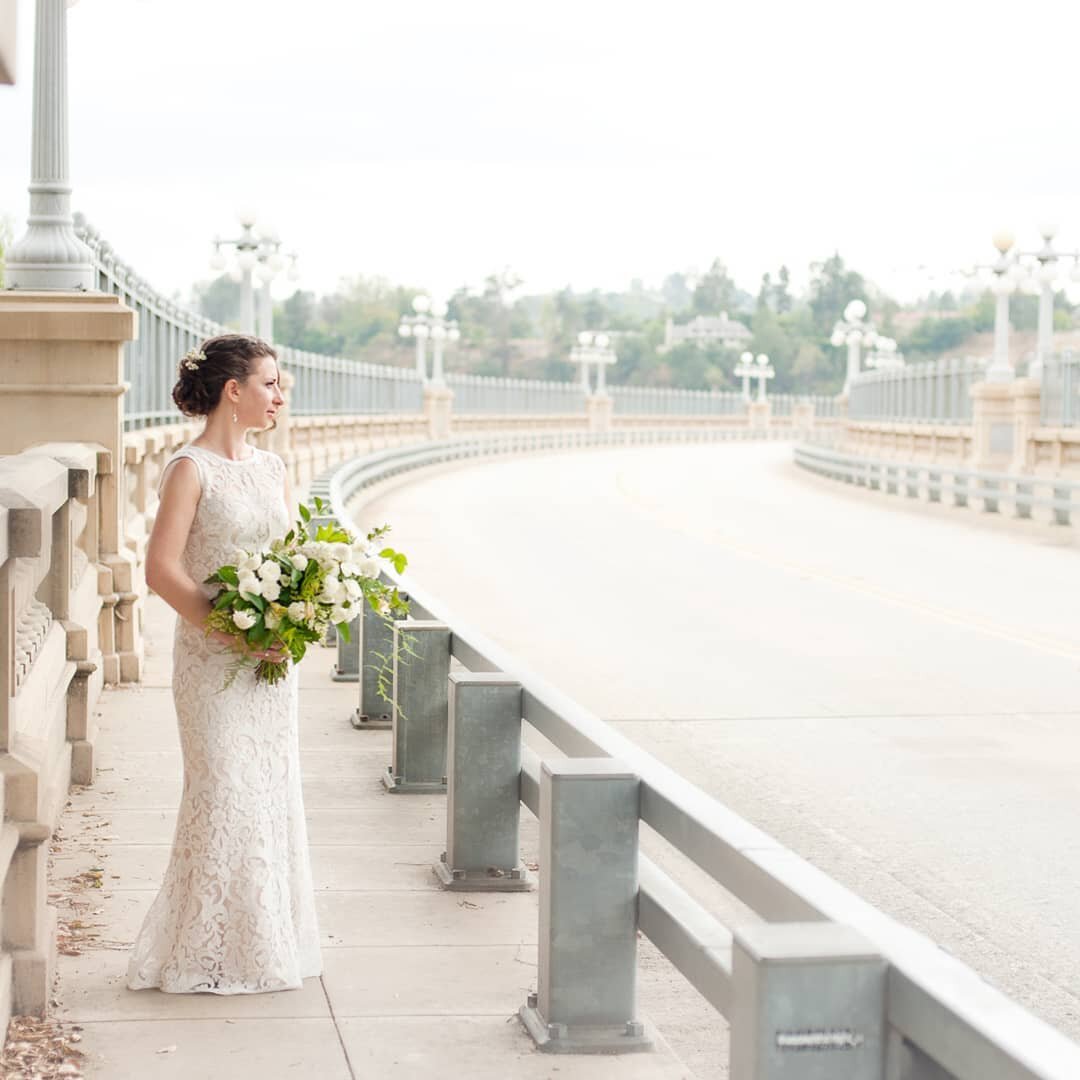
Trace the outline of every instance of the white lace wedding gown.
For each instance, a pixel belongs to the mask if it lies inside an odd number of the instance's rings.
[[[298,746],[296,670],[276,685],[255,682],[252,668],[246,668],[226,691],[221,688],[236,653],[206,639],[201,631],[178,616],[174,644],[173,692],[183,759],[184,782],[171,855],[162,886],[138,934],[128,968],[127,985],[132,989],[156,987],[167,992],[254,993],[300,987],[303,978],[320,974],[321,962],[302,798]],[[283,494],[284,464],[277,455],[257,449],[247,458],[236,462],[194,445],[174,453],[167,466],[183,456],[195,461],[203,489],[184,555],[184,568],[198,584],[221,565],[232,562],[236,548],[259,549],[287,531],[289,522]]]

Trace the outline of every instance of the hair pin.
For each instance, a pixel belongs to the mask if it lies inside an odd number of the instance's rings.
[[[208,358],[201,349],[193,348],[186,353],[182,359],[182,366],[191,371],[196,371],[200,363]]]

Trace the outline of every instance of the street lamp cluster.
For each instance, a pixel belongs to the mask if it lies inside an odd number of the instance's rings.
[[[591,393],[589,370],[590,365],[595,365],[597,370],[596,394],[606,393],[606,368],[618,361],[609,335],[602,332],[582,331],[577,336],[577,343],[570,351],[570,362],[581,365],[581,386],[586,396]]]
[[[987,371],[987,380],[1000,382],[1009,381],[1015,376],[1009,356],[1009,297],[1019,287],[1039,289],[1039,302],[1036,356],[1028,371],[1029,378],[1041,379],[1044,367],[1052,352],[1053,332],[1053,307],[1055,287],[1064,283],[1065,278],[1060,265],[1061,259],[1072,259],[1074,264],[1070,277],[1073,282],[1080,282],[1080,251],[1060,252],[1054,249],[1053,242],[1058,230],[1054,224],[1044,224],[1039,230],[1043,243],[1037,250],[1024,251],[1017,247],[1014,235],[1009,230],[1000,230],[993,235],[993,242],[999,256],[990,267],[995,276],[991,288],[995,298],[994,350],[991,364]]]
[[[398,330],[399,335],[403,338],[412,337],[416,343],[416,372],[422,383],[427,383],[426,342],[431,339],[433,349],[432,384],[442,386],[445,382],[443,366],[443,349],[446,342],[456,342],[461,338],[457,320],[447,319],[448,305],[443,301],[433,301],[428,296],[417,295],[411,303],[415,314],[402,316]]]
[[[254,212],[244,209],[238,215],[242,235],[234,239],[214,238],[214,251],[210,260],[211,269],[222,271],[227,268],[227,259],[223,248],[232,248],[235,252],[235,264],[230,273],[232,279],[242,283],[240,322],[242,332],[253,333],[264,340],[273,340],[273,303],[271,291],[272,280],[287,266],[290,280],[297,280],[296,253],[283,255],[280,250],[282,242],[273,227],[258,223]],[[253,281],[256,277],[260,285],[257,312]]]
[[[834,347],[848,347],[847,368],[843,394],[850,394],[851,386],[860,370],[861,351],[864,347],[872,351],[875,362],[873,366],[883,366],[897,367],[903,365],[902,355],[897,350],[896,342],[879,334],[866,318],[867,312],[866,304],[862,300],[854,299],[845,306],[842,319],[834,325],[830,340]]]
[[[742,378],[743,382],[742,395],[745,402],[750,403],[752,399],[750,385],[751,380],[755,378],[759,380],[757,401],[763,403],[767,400],[766,393],[767,381],[775,376],[775,370],[770,364],[768,356],[764,354],[760,354],[755,358],[751,352],[747,351],[741,354],[739,362],[734,371],[735,376]]]

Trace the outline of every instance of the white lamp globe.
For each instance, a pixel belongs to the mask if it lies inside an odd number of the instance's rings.
[[[448,337],[450,341],[459,341],[461,334],[457,326],[452,326],[448,331]]]
[[[580,346],[587,346],[592,343],[592,339],[593,335],[587,331],[578,332],[577,339]]]
[[[759,354],[756,358],[756,363],[760,366],[765,367],[769,362],[769,357],[765,354]]]
[[[610,339],[608,335],[603,333],[596,334],[595,343],[599,348],[607,348],[610,343]]]
[[[430,310],[432,315],[438,318],[444,318],[448,312],[448,305],[445,301],[440,300],[432,302]]]
[[[1000,228],[992,234],[992,241],[995,248],[1003,255],[1009,251],[1014,245],[1015,241],[1015,237],[1012,231],[1006,228]]]
[[[412,305],[413,309],[418,313],[424,313],[428,311],[430,306],[430,298],[424,295],[419,295],[413,298]]]
[[[242,206],[237,209],[237,217],[242,227],[246,229],[253,229],[257,221],[257,215],[253,207],[249,206]]]
[[[445,340],[447,333],[446,328],[440,325],[433,326],[430,332],[432,340],[441,341]]]
[[[226,265],[226,259],[223,253],[219,250],[216,250],[211,256],[209,264],[212,269],[219,271],[223,270]]]
[[[403,323],[398,326],[398,333],[402,338],[406,338],[410,337],[412,332],[409,324]]]
[[[860,299],[854,299],[847,304],[844,310],[844,317],[847,321],[854,322],[862,319],[866,315],[867,309],[865,303]]]
[[[740,356],[740,363],[745,364],[750,364],[754,362],[754,357],[752,353],[748,351],[744,351]]]
[[[256,261],[256,257],[253,251],[242,251],[237,257],[237,264],[242,271],[249,271],[254,268]]]
[[[834,330],[831,337],[831,344],[835,347],[842,347],[845,343],[845,336],[843,332],[839,330]]]

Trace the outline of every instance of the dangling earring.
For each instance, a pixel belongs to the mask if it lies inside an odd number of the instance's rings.
[[[234,424],[238,422],[238,418],[237,413],[235,409],[233,409],[232,415],[232,419]]]

